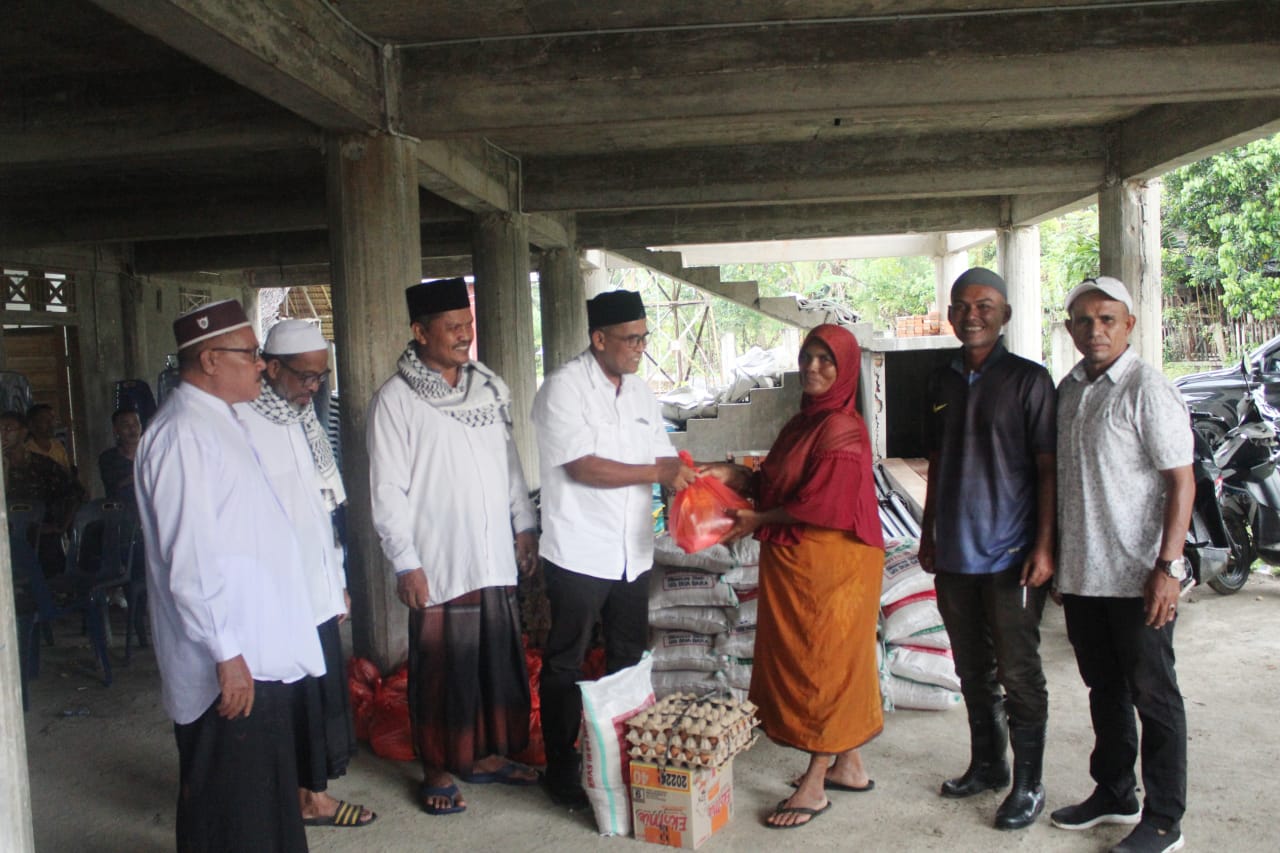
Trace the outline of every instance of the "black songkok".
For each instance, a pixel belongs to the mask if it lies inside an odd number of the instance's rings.
[[[640,294],[634,291],[620,289],[613,291],[602,293],[587,301],[588,327],[592,330],[643,319],[647,316]]]
[[[423,316],[459,309],[470,308],[468,289],[464,278],[453,278],[421,283],[407,288],[405,292],[409,316],[411,323]]]

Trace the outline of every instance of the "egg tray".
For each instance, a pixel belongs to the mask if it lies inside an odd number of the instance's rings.
[[[756,706],[748,700],[739,701],[731,698],[701,698],[691,693],[677,693],[668,696],[626,721],[628,753],[635,760],[686,767],[720,767],[741,752],[751,747],[757,739],[754,730],[759,721],[755,717]]]

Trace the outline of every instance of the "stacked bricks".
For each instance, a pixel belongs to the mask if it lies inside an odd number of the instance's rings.
[[[951,325],[945,318],[940,318],[938,312],[929,312],[928,314],[899,317],[896,321],[896,337],[913,337],[955,334]]]

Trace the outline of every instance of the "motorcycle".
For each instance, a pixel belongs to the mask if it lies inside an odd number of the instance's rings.
[[[1216,590],[1224,573],[1230,575],[1233,568],[1246,556],[1235,547],[1224,518],[1221,505],[1223,479],[1214,459],[1212,448],[1202,433],[1193,430],[1194,442],[1193,473],[1195,485],[1195,493],[1184,553],[1189,569],[1188,577],[1183,581],[1183,594],[1195,585],[1211,585]]]
[[[1231,559],[1227,568],[1208,583],[1220,594],[1232,594],[1242,588],[1247,581],[1253,562],[1259,558],[1270,565],[1280,565],[1280,470],[1276,467],[1280,459],[1275,422],[1280,414],[1266,402],[1260,386],[1249,384],[1240,402],[1238,425],[1227,432],[1220,446],[1213,450],[1213,460],[1222,477],[1221,514],[1231,545]]]

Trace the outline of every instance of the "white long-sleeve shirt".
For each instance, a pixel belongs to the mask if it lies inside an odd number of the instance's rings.
[[[215,664],[242,655],[254,680],[290,683],[308,675],[324,675],[325,667],[309,602],[302,592],[305,581],[300,549],[291,522],[268,481],[245,428],[227,403],[183,382],[172,393],[142,438],[135,460],[135,484],[146,551],[149,602],[165,710],[177,724],[190,723],[204,713],[220,693]]]
[[[346,612],[344,593],[346,585],[342,548],[336,543],[331,517],[321,493],[322,485],[302,424],[275,424],[246,403],[234,405],[235,411],[247,428],[267,476],[291,520],[301,548],[306,577],[306,588],[316,626]]]
[[[518,581],[514,552],[514,533],[536,529],[536,518],[514,442],[506,425],[500,422],[481,427],[467,427],[422,400],[398,374],[381,386],[370,403],[367,429],[373,521],[385,555],[396,573],[422,568],[426,572],[430,605],[437,605],[483,587],[514,585]]]
[[[565,569],[597,578],[633,580],[648,571],[653,562],[652,485],[646,484],[614,488],[599,488],[578,483],[568,475],[564,464],[589,455],[629,464],[653,464],[657,458],[676,455],[663,423],[659,404],[644,380],[633,374],[623,376],[620,389],[613,385],[589,349],[548,375],[535,399],[531,416],[537,431],[542,489],[542,527],[540,554]]]

